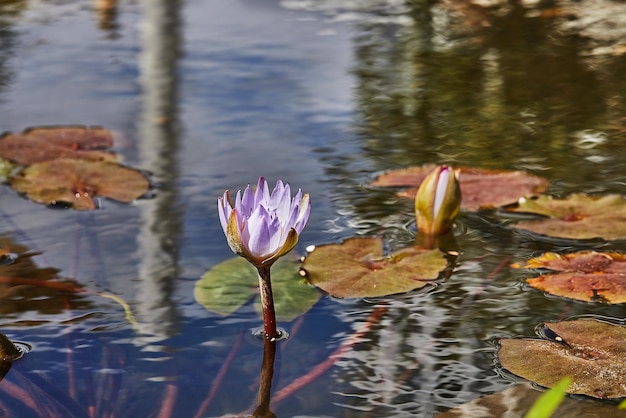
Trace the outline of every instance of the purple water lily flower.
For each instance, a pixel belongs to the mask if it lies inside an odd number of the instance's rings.
[[[290,187],[279,179],[271,194],[265,178],[260,177],[255,192],[249,184],[243,192],[238,191],[233,205],[228,189],[218,200],[218,210],[221,224],[231,248],[235,253],[246,258],[256,267],[269,266],[280,257],[293,249],[309,217],[311,205],[308,194],[303,194],[300,189],[292,199]]]

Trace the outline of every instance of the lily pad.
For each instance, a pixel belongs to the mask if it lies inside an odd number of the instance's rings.
[[[59,270],[52,268],[39,268],[31,258],[40,254],[30,251],[26,246],[14,243],[11,239],[4,237],[0,237],[0,276],[11,278],[24,278],[40,280],[46,280],[54,278]],[[0,289],[0,297],[2,292]]]
[[[511,171],[495,170],[467,167],[456,167],[460,172],[459,180],[462,196],[461,208],[468,210],[488,209],[502,206],[516,202],[519,198],[537,195],[547,190],[549,184],[546,179],[521,171]],[[374,187],[411,187],[401,192],[400,196],[414,199],[421,183],[429,172],[435,168],[434,163],[422,166],[412,167],[389,171],[376,178],[370,185]]]
[[[549,335],[551,340],[543,339],[501,339],[498,354],[499,361],[504,368],[515,374],[545,387],[552,387],[565,377],[572,377],[572,382],[566,393],[586,395],[597,398],[618,398],[626,396],[626,327],[590,319],[581,319],[570,321],[547,323],[545,335]]]
[[[115,154],[103,150],[113,146],[113,134],[108,130],[98,127],[68,126],[52,126],[48,127],[29,128],[20,134],[5,134],[0,140],[0,158],[6,159],[19,164],[26,165],[62,158],[76,158],[92,160],[115,161],[117,158]]]
[[[248,261],[241,257],[236,257],[218,264],[205,273],[196,283],[194,293],[196,300],[208,310],[225,317],[233,313],[259,293],[257,271]],[[298,274],[299,260],[286,258],[281,258],[271,268],[271,278],[276,317],[280,321],[291,321],[307,312],[322,296],[318,290],[306,284]],[[262,309],[259,298],[255,304],[256,311],[262,316]]]
[[[343,298],[353,298],[372,297],[403,293],[424,287],[439,277],[439,273],[446,268],[447,262],[439,250],[423,250],[411,248],[399,251],[387,257],[383,256],[383,245],[380,237],[357,237],[348,239],[339,244],[328,244],[316,247],[304,260],[302,268],[310,282],[333,296]]]
[[[544,195],[534,199],[521,199],[516,207],[509,209],[511,211],[538,214],[547,217],[542,219],[518,222],[513,227],[530,231],[539,234],[554,237],[572,239],[584,239],[601,238],[607,240],[626,239],[626,202],[622,196],[614,194],[601,196],[592,196],[584,194],[573,194],[564,199],[557,199]]]
[[[462,418],[475,417],[494,418],[498,417],[521,418],[530,418],[527,413],[542,394],[542,392],[534,388],[529,384],[516,384],[502,391],[479,398],[436,415],[435,418]],[[626,418],[626,412],[622,413],[612,404],[590,398],[576,399],[566,397],[550,417],[553,418],[582,418],[597,417]]]
[[[62,312],[68,308],[68,301],[74,307],[83,309],[88,307],[87,301],[56,287],[55,284],[71,286],[80,289],[80,284],[58,278],[58,269],[37,266],[33,259],[38,253],[30,251],[27,247],[15,243],[7,237],[0,237],[0,315],[10,315],[35,310],[42,314],[56,314]]]
[[[568,254],[545,253],[538,257],[529,260],[523,265],[513,264],[513,268],[544,268],[559,272],[554,274],[548,274],[526,280],[529,285],[548,293],[577,300],[615,303],[626,303],[626,255],[613,252],[602,253],[593,251],[582,251]]]
[[[59,159],[30,165],[11,179],[10,184],[13,189],[34,201],[48,205],[53,205],[63,203],[79,210],[89,210],[97,208],[93,197],[100,196],[107,197],[122,202],[129,203],[146,193],[149,188],[149,183],[145,176],[139,171],[113,163],[97,161],[70,159]]]

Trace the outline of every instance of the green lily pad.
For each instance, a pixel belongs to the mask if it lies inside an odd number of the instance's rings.
[[[329,244],[316,247],[304,260],[302,268],[310,282],[333,296],[343,298],[353,298],[372,297],[403,293],[424,287],[439,277],[439,273],[446,268],[447,262],[439,250],[423,250],[410,248],[399,251],[387,257],[383,257],[383,245],[380,237],[355,237],[338,244]]]
[[[466,210],[486,209],[504,206],[516,202],[521,197],[534,196],[547,190],[549,184],[546,179],[521,171],[515,171],[493,170],[469,167],[454,167],[460,171],[459,180],[462,197],[461,207]],[[414,199],[420,185],[428,173],[437,166],[433,164],[428,164],[423,166],[411,167],[386,172],[377,177],[370,185],[374,187],[406,187],[411,187],[399,193],[400,196]]]
[[[584,239],[601,238],[607,240],[626,239],[626,202],[621,195],[590,196],[585,194],[573,194],[564,199],[557,199],[547,196],[541,196],[536,199],[521,199],[518,205],[507,210],[515,212],[522,212],[543,215],[547,218],[542,219],[518,222],[513,227],[530,231],[539,234],[554,237],[572,239]]]
[[[18,192],[24,194],[33,201],[48,205],[52,205],[61,203],[66,204],[77,210],[91,210],[96,208],[95,196],[107,197],[122,202],[129,203],[145,194],[148,190],[150,185],[143,173],[137,170],[114,163],[76,159],[58,159],[34,164],[29,166],[10,179],[10,186]]]
[[[28,165],[60,158],[76,158],[94,160],[115,161],[117,158],[115,154],[103,150],[113,146],[113,134],[108,130],[98,127],[70,126],[31,127],[20,134],[4,134],[0,140],[0,158],[6,159],[22,165]]]
[[[618,398],[626,396],[626,327],[590,319],[582,319],[570,321],[546,323],[544,334],[552,339],[501,339],[498,357],[502,366],[514,374],[545,387],[554,387],[562,378],[571,377],[572,382],[566,393],[586,395],[597,398]]]
[[[230,315],[236,311],[259,293],[258,272],[248,261],[241,257],[236,257],[227,260],[215,266],[205,273],[196,283],[194,293],[196,300],[208,310],[225,317]],[[281,258],[272,266],[271,273],[272,288],[276,317],[280,321],[291,321],[307,312],[321,297],[320,291],[303,282],[302,278],[298,273],[299,259]],[[258,297],[255,306],[257,312],[262,316],[262,308]]]
[[[529,285],[548,293],[573,299],[591,302],[626,303],[626,255],[613,252],[602,253],[593,251],[582,251],[568,254],[545,253],[538,257],[529,260],[523,265],[513,264],[513,268],[544,268],[559,272],[554,274],[548,274],[526,280]]]

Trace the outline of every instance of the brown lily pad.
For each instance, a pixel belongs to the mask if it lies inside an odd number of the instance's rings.
[[[613,304],[626,303],[626,255],[613,252],[603,253],[592,251],[583,251],[574,253],[565,254],[547,253],[527,261],[524,265],[513,264],[513,268],[544,268],[559,272],[554,274],[548,274],[526,280],[529,285],[533,287],[548,293],[577,300],[613,303]]]
[[[78,298],[76,294],[80,291],[81,285],[74,282],[60,280],[57,269],[46,267],[39,267],[32,258],[39,254],[31,251],[25,246],[15,243],[10,238],[0,237],[0,315],[9,315],[31,311],[36,311],[42,314],[57,314],[66,310],[71,300],[72,306],[85,308],[89,305],[84,299]],[[63,288],[74,288],[78,290],[74,293],[69,293]]]
[[[512,418],[524,418],[543,392],[534,388],[529,383],[514,385],[502,391],[479,398],[436,415],[435,418],[466,418],[470,417],[493,418],[507,417]],[[615,406],[605,402],[590,398],[576,399],[566,397],[550,417],[553,418],[580,418],[603,417],[626,418],[626,411],[618,411]]]
[[[103,150],[113,146],[113,134],[108,130],[98,127],[68,126],[52,126],[46,127],[29,128],[20,134],[4,134],[0,140],[0,158],[6,159],[19,164],[26,165],[62,158],[77,158],[90,160],[115,161],[117,158],[115,154]]]
[[[146,193],[149,188],[149,183],[145,176],[140,171],[113,163],[75,159],[59,159],[30,165],[10,180],[10,184],[17,192],[22,193],[32,200],[47,205],[66,204],[78,210],[90,210],[96,208],[95,197],[100,196],[127,203],[131,202]]]
[[[387,257],[383,256],[383,243],[379,237],[358,237],[348,239],[339,244],[329,244],[316,247],[304,260],[302,268],[311,284],[334,296],[344,298],[357,298],[382,296],[407,292],[424,287],[438,278],[440,272],[448,265],[440,250],[423,250],[411,248],[399,251]]]
[[[616,194],[600,196],[592,196],[584,194],[573,194],[564,199],[556,199],[549,196],[540,196],[535,199],[521,199],[516,207],[509,209],[511,211],[538,214],[547,218],[518,222],[513,227],[526,230],[539,234],[554,237],[572,239],[585,239],[600,238],[608,240],[626,239],[626,202],[622,196]]]
[[[455,167],[460,171],[459,180],[462,197],[461,208],[468,210],[488,209],[506,205],[516,202],[521,197],[534,196],[547,190],[549,184],[546,179],[521,171],[511,171],[495,170],[467,167]],[[414,199],[420,184],[429,172],[435,168],[434,163],[422,166],[412,167],[389,171],[376,178],[370,185],[374,187],[411,187],[400,192],[400,196]]]
[[[590,319],[582,319],[570,321],[545,323],[545,335],[551,339],[501,339],[498,357],[502,366],[514,374],[545,387],[552,387],[565,377],[571,377],[573,380],[567,391],[571,394],[580,394],[598,398],[618,398],[626,396],[626,327]]]

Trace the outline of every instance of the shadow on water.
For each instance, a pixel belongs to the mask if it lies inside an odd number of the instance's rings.
[[[460,254],[453,275],[430,290],[367,300],[322,299],[305,315],[283,325],[291,336],[276,346],[251,335],[261,323],[251,302],[226,318],[208,312],[193,299],[193,284],[208,268],[230,256],[215,210],[215,199],[224,189],[255,181],[261,169],[289,181],[296,178],[313,199],[313,220],[301,236],[302,244],[323,244],[356,235],[382,236],[391,250],[415,241],[413,202],[366,184],[380,171],[427,163],[527,170],[552,180],[550,192],[559,195],[577,191],[624,194],[625,59],[618,48],[599,55],[595,41],[565,30],[576,19],[563,7],[512,1],[481,8],[476,2],[373,1],[366,5],[333,1],[200,1],[143,0],[136,4],[99,0],[36,5],[18,1],[0,4],[0,110],[14,116],[0,116],[5,125],[77,114],[110,123],[122,134],[117,148],[150,174],[155,186],[150,197],[128,206],[109,203],[93,214],[46,210],[2,188],[2,251],[28,252],[29,277],[65,285],[61,289],[17,280],[27,273],[2,270],[0,331],[33,347],[29,354],[11,364],[0,384],[0,415],[27,417],[184,417],[257,416],[428,417],[482,396],[510,388],[512,377],[501,375],[494,364],[495,342],[500,337],[534,336],[537,323],[591,314],[623,318],[621,305],[591,304],[547,296],[526,287],[520,274],[509,269],[511,263],[548,250],[569,251],[577,245],[541,239],[510,229],[491,212],[461,213],[454,233]],[[66,72],[67,76],[45,84],[36,77]],[[42,106],[26,94],[55,98]],[[55,53],[42,53],[43,42]],[[113,293],[118,302],[101,297]]]

